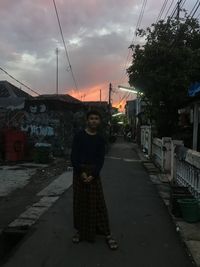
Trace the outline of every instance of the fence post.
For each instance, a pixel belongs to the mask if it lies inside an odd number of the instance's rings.
[[[148,138],[149,136],[148,143],[148,156],[151,156],[152,152],[152,129],[150,125],[149,127],[149,134]]]
[[[141,133],[141,148],[143,148],[143,127],[142,126],[140,127]]]
[[[175,149],[177,145],[184,145],[183,141],[181,140],[172,140],[171,143],[171,173],[170,180],[173,181],[176,176],[176,160]]]
[[[172,140],[171,137],[164,137],[163,140],[164,138],[163,142],[164,148],[163,146],[164,154],[163,152],[164,157],[163,162],[164,166],[162,167],[164,167],[164,171],[166,171],[170,172],[171,166],[171,144]]]
[[[161,170],[164,171],[164,137],[162,137],[161,142],[162,140],[161,149]]]
[[[175,158],[175,145],[173,140],[172,139],[171,146],[171,170],[170,179],[172,182],[175,176],[174,173],[175,175],[175,168],[176,170],[175,163],[176,163]]]

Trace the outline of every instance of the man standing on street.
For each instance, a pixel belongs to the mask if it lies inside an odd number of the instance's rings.
[[[108,216],[100,176],[100,172],[103,166],[105,154],[105,141],[98,132],[101,121],[101,115],[96,111],[90,111],[87,115],[87,125],[85,129],[76,134],[73,141],[71,157],[72,165],[74,169],[73,178],[73,200],[74,222],[74,227],[77,231],[73,238],[73,243],[78,243],[83,240],[86,240],[94,243],[96,234],[104,235],[109,248],[114,250],[118,248],[117,242],[112,237],[110,232]]]

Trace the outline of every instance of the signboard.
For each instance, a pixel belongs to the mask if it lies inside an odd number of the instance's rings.
[[[194,97],[192,96],[196,96],[199,92],[200,94],[200,82],[197,82],[193,84],[189,87],[189,91],[188,92],[189,96]]]

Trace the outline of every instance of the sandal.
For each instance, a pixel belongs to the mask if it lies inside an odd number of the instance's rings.
[[[106,242],[108,246],[111,250],[115,250],[118,249],[118,245],[116,240],[112,238],[113,237],[109,235],[109,236],[106,237]]]
[[[80,238],[79,233],[76,233],[73,237],[72,239],[73,243],[79,243],[80,242]]]

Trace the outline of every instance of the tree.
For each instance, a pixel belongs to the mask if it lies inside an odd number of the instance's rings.
[[[168,18],[167,22],[161,21],[144,30],[138,30],[137,34],[141,37],[145,37],[146,43],[142,46],[137,45],[132,47],[134,51],[132,65],[128,68],[127,72],[129,76],[129,81],[130,85],[135,87],[144,93],[145,97],[148,101],[148,110],[150,114],[150,119],[155,122],[155,124],[159,136],[171,136],[177,128],[178,122],[178,109],[187,97],[187,91],[192,82],[200,81],[200,26],[198,20],[193,18],[189,18],[185,16],[185,18],[178,20]]]

